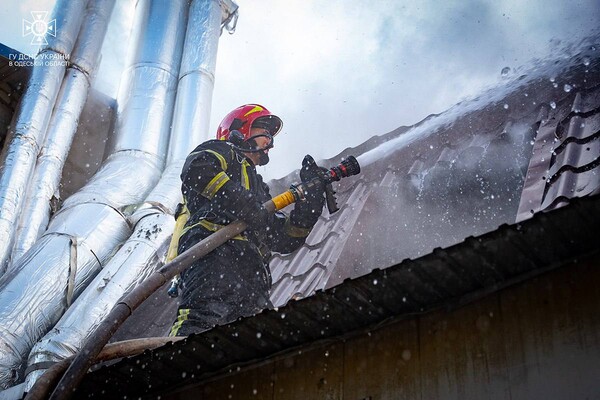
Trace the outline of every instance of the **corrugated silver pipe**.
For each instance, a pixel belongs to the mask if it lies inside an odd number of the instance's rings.
[[[73,301],[115,253],[118,248],[132,233],[127,213],[143,200],[159,180],[166,158],[168,141],[189,6],[187,0],[139,0],[136,13],[136,34],[139,38],[132,64],[127,71],[126,88],[120,89],[117,131],[107,159],[96,175],[78,192],[65,201],[62,208],[51,220],[48,230],[0,281],[0,386],[5,388],[22,377],[24,359],[34,345],[60,318]]]
[[[37,370],[27,376],[26,389],[30,388],[49,365],[73,355],[77,352],[124,294],[128,293],[154,271],[161,262],[161,255],[168,245],[175,222],[173,216],[176,206],[181,200],[181,182],[179,177],[185,159],[195,146],[208,138],[209,121],[218,46],[221,23],[227,21],[230,16],[228,12],[223,13],[219,0],[194,0],[191,6],[178,87],[167,166],[158,184],[148,196],[144,204],[131,216],[135,226],[134,233],[55,326],[33,349],[29,357],[29,369]]]
[[[82,27],[71,60],[71,64],[66,72],[49,126],[44,145],[41,150],[29,188],[15,238],[15,243],[10,262],[14,264],[35,242],[47,228],[51,210],[50,201],[55,196],[59,199],[58,191],[64,165],[77,129],[79,119],[87,98],[92,79],[99,61],[100,51],[107,29],[109,20],[116,0],[93,0],[88,5],[85,23]],[[10,271],[10,264],[6,270]]]
[[[73,49],[88,1],[57,0],[51,19],[56,19],[56,37],[48,36],[48,44],[44,46],[35,58],[35,64],[25,92],[22,97],[9,133],[9,138],[1,156],[2,171],[0,173],[0,276],[5,271],[13,244],[18,219],[28,185],[38,154],[43,142],[51,115],[66,68],[66,63]]]

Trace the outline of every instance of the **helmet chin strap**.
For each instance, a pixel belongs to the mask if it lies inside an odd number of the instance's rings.
[[[262,134],[256,135],[246,140],[245,141],[242,134],[236,130],[232,130],[229,137],[229,142],[232,147],[237,150],[244,153],[259,153],[259,160],[258,165],[266,165],[269,161],[269,156],[266,150],[274,147],[273,145],[274,139],[272,135],[268,134]],[[270,139],[269,143],[266,147],[260,148],[258,146],[255,139],[256,137],[266,137]]]

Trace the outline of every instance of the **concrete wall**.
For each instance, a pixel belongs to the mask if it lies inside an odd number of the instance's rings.
[[[301,349],[260,364],[230,371],[208,382],[161,398],[174,400],[195,399],[350,399],[582,399],[600,399],[600,254],[596,254],[492,295],[451,312],[440,311],[397,322],[341,340]]]

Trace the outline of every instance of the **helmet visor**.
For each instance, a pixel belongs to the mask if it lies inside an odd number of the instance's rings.
[[[282,122],[280,118],[274,115],[270,115],[266,116],[263,116],[256,119],[252,124],[251,128],[259,128],[268,130],[271,136],[275,136],[280,130],[282,126]]]

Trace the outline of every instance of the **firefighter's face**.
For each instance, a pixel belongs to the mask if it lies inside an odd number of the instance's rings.
[[[247,157],[251,159],[255,165],[264,165],[269,162],[269,158],[268,154],[272,139],[270,136],[263,136],[266,135],[270,135],[270,133],[267,129],[261,128],[251,128],[250,131],[251,136],[249,140],[254,145],[252,146],[260,149],[264,149],[263,151],[251,153],[245,153]]]

